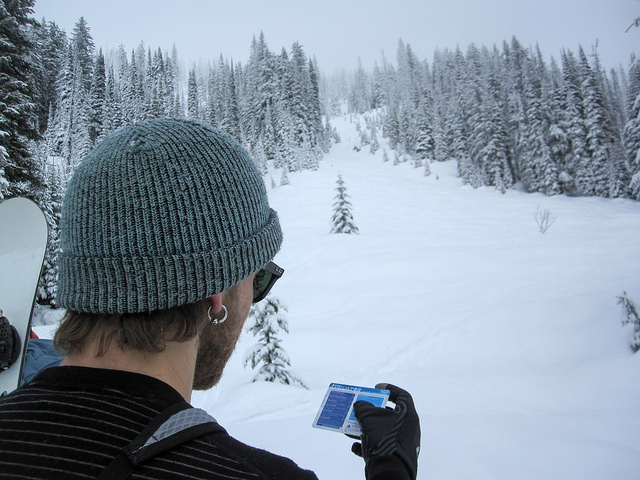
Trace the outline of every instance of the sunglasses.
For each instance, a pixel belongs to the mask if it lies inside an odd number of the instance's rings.
[[[283,274],[284,270],[273,262],[270,261],[267,265],[256,273],[253,282],[253,302],[254,304],[259,302],[265,298],[275,283]]]

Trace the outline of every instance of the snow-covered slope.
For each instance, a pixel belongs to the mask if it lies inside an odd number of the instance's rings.
[[[292,369],[311,389],[251,382],[254,372],[243,368],[242,356],[256,341],[245,333],[218,387],[194,396],[194,404],[208,410],[239,440],[291,457],[302,466],[315,470],[321,479],[363,479],[363,461],[350,452],[351,439],[310,426],[330,381],[370,386],[385,380],[410,390],[420,413],[423,436],[418,478],[425,479],[632,480],[640,477],[640,357],[629,350],[630,327],[622,328],[616,297],[625,291],[640,303],[640,203],[618,199],[551,197],[514,191],[501,194],[491,188],[472,189],[457,179],[455,162],[433,164],[431,177],[405,163],[396,167],[382,161],[382,152],[353,151],[358,138],[353,124],[339,119],[333,121],[343,139],[324,159],[318,172],[289,173],[290,185],[269,190],[271,204],[279,213],[286,239],[275,261],[287,271],[272,293],[288,306],[289,335],[283,335],[282,345],[292,360]],[[345,181],[360,235],[330,235],[333,197],[339,172]],[[533,217],[537,209],[548,209],[556,220],[543,235]]]

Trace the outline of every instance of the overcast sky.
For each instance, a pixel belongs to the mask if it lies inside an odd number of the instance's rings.
[[[299,42],[308,56],[315,56],[323,74],[339,69],[353,70],[361,60],[366,69],[381,59],[381,52],[394,63],[399,38],[410,45],[419,58],[431,61],[435,50],[460,46],[464,51],[471,42],[481,46],[501,45],[515,35],[525,47],[539,45],[545,58],[559,58],[563,48],[576,52],[580,44],[589,54],[597,42],[601,60],[606,68],[628,65],[631,52],[640,53],[640,27],[625,31],[636,17],[640,17],[640,1],[634,0],[304,0],[36,0],[34,17],[55,22],[70,35],[77,20],[84,15],[96,45],[106,51],[117,48],[122,43],[129,52],[143,41],[147,47],[169,51],[175,43],[180,58],[185,61],[217,60],[220,55],[244,63],[248,60],[251,39],[262,31],[271,51],[277,53],[284,47],[288,50],[295,41]]]

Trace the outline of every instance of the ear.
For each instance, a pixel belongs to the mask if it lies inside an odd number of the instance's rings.
[[[211,307],[211,309],[214,314],[218,314],[222,309],[222,302],[221,295],[219,294],[215,294],[210,297]]]

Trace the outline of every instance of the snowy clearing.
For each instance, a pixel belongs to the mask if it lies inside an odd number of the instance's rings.
[[[623,327],[616,297],[624,291],[640,302],[640,203],[622,199],[551,197],[512,190],[502,194],[493,189],[462,186],[454,161],[432,164],[429,178],[408,164],[384,163],[382,150],[373,155],[352,150],[359,138],[354,125],[345,118],[333,121],[342,139],[322,161],[318,172],[289,173],[290,185],[268,190],[272,207],[278,211],[285,235],[283,247],[275,261],[287,271],[271,293],[287,305],[290,335],[282,334],[282,346],[292,360],[292,369],[311,389],[251,382],[255,372],[242,367],[243,355],[257,340],[245,332],[219,386],[196,394],[193,403],[215,416],[238,440],[293,458],[299,465],[314,470],[321,479],[363,479],[363,461],[350,452],[350,438],[310,427],[329,383],[336,382],[370,386],[382,381],[394,383],[412,392],[421,418],[422,442],[418,479],[439,479],[632,480],[640,476],[640,357],[630,351],[631,327]],[[344,179],[360,235],[330,235],[332,208],[338,174]],[[543,235],[533,217],[538,209],[547,209],[556,220]],[[51,327],[36,327],[41,337],[50,335]]]

